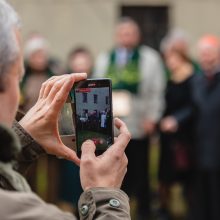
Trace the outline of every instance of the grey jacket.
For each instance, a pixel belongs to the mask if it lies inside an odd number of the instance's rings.
[[[20,140],[21,145],[12,131],[0,125],[0,141],[2,145],[0,149],[0,196],[1,200],[0,211],[1,220],[51,220],[77,220],[72,214],[63,212],[53,205],[45,203],[36,194],[32,193],[28,184],[23,176],[26,172],[30,164],[42,154],[45,153],[39,145],[34,141],[30,135],[26,133],[22,127],[15,121],[13,128]],[[82,193],[79,202],[79,207],[80,219],[90,220],[94,219],[101,220],[114,219],[118,220],[125,219],[130,219],[128,196],[119,189],[95,188]]]
[[[162,114],[164,106],[164,98],[163,100],[165,85],[165,75],[162,61],[158,52],[151,48],[147,46],[140,46],[140,60],[139,64],[140,76],[140,82],[139,87],[138,94],[130,94],[131,98],[130,114],[122,119],[127,125],[134,139],[139,139],[145,137],[145,132],[141,125],[145,119],[155,122],[158,122]],[[106,75],[110,60],[110,55],[107,53],[103,53],[98,57],[95,68],[94,73],[94,78],[102,78]]]

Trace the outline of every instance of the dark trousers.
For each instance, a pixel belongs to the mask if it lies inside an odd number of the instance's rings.
[[[219,220],[220,218],[220,170],[216,171],[199,171],[195,176],[193,187],[192,196],[192,202],[189,219],[192,220]]]
[[[149,206],[150,202],[149,196],[150,198],[149,187],[149,170],[148,172],[149,164],[149,139],[147,138],[143,138],[145,139],[135,140],[136,139],[131,140],[127,147],[126,152],[126,154],[128,158],[128,170],[124,180],[122,188],[128,195],[130,197],[134,196],[137,200],[138,205],[137,208],[138,215],[141,216],[137,219],[146,219],[146,218],[149,214]]]

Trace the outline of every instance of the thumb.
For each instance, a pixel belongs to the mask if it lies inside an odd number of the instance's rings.
[[[67,160],[69,160],[73,162],[77,165],[79,166],[80,162],[80,159],[77,157],[76,152],[69,148],[64,145],[63,146],[61,149],[61,153],[60,151],[59,156],[60,156],[66,159]]]
[[[95,153],[96,147],[93,141],[89,140],[85,141],[82,145],[82,149],[81,160],[88,159],[95,159],[96,155],[95,157]]]

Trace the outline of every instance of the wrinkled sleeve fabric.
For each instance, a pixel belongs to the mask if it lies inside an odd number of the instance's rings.
[[[122,191],[118,189],[102,188],[93,188],[93,189],[86,191],[81,195],[78,206],[79,206],[80,219],[83,220],[90,220],[94,219],[99,220],[113,220],[111,219],[118,220],[130,220],[130,213],[129,200],[127,195]]]
[[[40,145],[27,133],[17,121],[14,121],[13,123],[13,127],[12,127],[14,131],[17,135],[20,141],[22,148],[20,152],[17,156],[15,165],[15,169],[20,173],[24,175],[25,175],[30,165],[39,158],[39,156],[44,154],[46,153]]]
[[[33,193],[12,192],[10,191],[0,190],[0,197],[3,202],[1,203],[0,207],[1,219],[8,220],[76,220],[76,219],[73,215],[69,213],[63,212],[56,207],[56,206],[49,204],[46,203]]]

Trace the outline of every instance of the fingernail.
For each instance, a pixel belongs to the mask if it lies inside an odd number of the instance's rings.
[[[84,142],[86,143],[95,143],[91,140],[89,139]]]
[[[81,73],[83,77],[87,78],[85,77],[87,77],[87,73]]]

